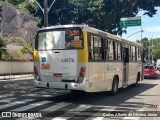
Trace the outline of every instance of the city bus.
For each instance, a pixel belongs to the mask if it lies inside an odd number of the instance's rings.
[[[42,28],[38,30],[35,42],[34,59],[34,81],[35,87],[51,88],[58,89],[69,90],[73,92],[79,91],[92,92],[110,91],[114,94],[116,94],[119,88],[125,88],[130,85],[133,84],[137,85],[143,78],[143,63],[142,59],[143,49],[143,45],[129,41],[115,35],[110,34],[101,30],[91,27],[87,25],[57,25],[59,26],[54,26]]]

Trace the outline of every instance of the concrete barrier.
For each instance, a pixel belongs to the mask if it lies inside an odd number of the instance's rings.
[[[33,73],[33,67],[34,63],[32,62],[20,62],[6,61],[0,61],[0,74],[1,76],[6,75],[12,75],[25,74],[29,74]]]

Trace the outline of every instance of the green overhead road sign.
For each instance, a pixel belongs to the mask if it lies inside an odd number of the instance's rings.
[[[120,26],[123,27],[136,26],[141,26],[141,17],[138,16],[136,17],[122,18],[120,20]]]

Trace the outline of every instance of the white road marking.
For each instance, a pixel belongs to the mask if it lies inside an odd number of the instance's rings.
[[[20,104],[23,104],[27,102],[33,101],[35,99],[24,99],[26,100],[16,101],[8,104],[2,105],[1,104],[0,109],[2,109],[13,106]]]
[[[75,112],[74,111],[78,114],[81,112],[79,111],[83,111],[93,106],[94,105],[81,105],[75,108],[70,110],[71,112]],[[73,116],[69,117],[58,117],[51,119],[54,120],[65,120],[71,118]]]
[[[102,117],[101,117],[90,117],[85,120],[103,120],[105,116],[104,117],[102,112]],[[100,109],[99,111],[108,111],[111,112],[115,110],[116,109],[110,109],[106,108],[106,105],[105,108]],[[99,115],[99,112],[96,113],[92,115],[94,116],[98,115],[97,116]],[[109,106],[108,105],[108,107],[109,107]],[[104,112],[104,113],[105,113],[106,112]]]
[[[46,114],[53,112],[63,107],[70,105],[72,103],[67,103],[61,102],[63,103],[59,103],[57,104],[42,110],[38,111],[38,113],[47,112]],[[24,120],[24,118],[18,118],[20,119],[16,119],[19,120]],[[36,117],[32,118],[27,118],[30,119],[35,119]],[[43,116],[42,115],[42,117],[43,117]],[[25,117],[25,119],[26,119],[26,118]]]
[[[42,101],[34,103],[33,103],[26,106],[23,106],[19,108],[11,110],[12,111],[24,111],[32,108],[46,104],[52,102],[50,101]]]
[[[13,97],[9,98],[5,98],[1,100],[0,101],[1,102],[5,102],[10,103],[12,101],[10,100],[15,100],[17,98],[11,98]]]

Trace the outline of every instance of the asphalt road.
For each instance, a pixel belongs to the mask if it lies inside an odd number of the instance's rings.
[[[91,120],[160,120],[160,117],[157,117],[157,113],[160,116],[160,75],[159,78],[155,80],[153,79],[146,79],[139,83],[138,87],[130,86],[125,89],[120,89],[118,94],[115,96],[111,96],[109,92],[91,93],[72,94],[70,91],[49,89],[38,88],[34,88],[33,83],[33,79],[26,79],[26,78],[11,80],[0,80],[0,103],[1,119],[13,119],[24,120],[28,119],[61,120],[80,120],[84,119]],[[11,112],[13,118],[7,117],[2,117],[2,112]],[[25,118],[29,113],[37,113],[34,118]],[[20,114],[15,114],[17,110]],[[153,117],[148,117],[149,113]],[[19,115],[19,117],[15,116]]]

